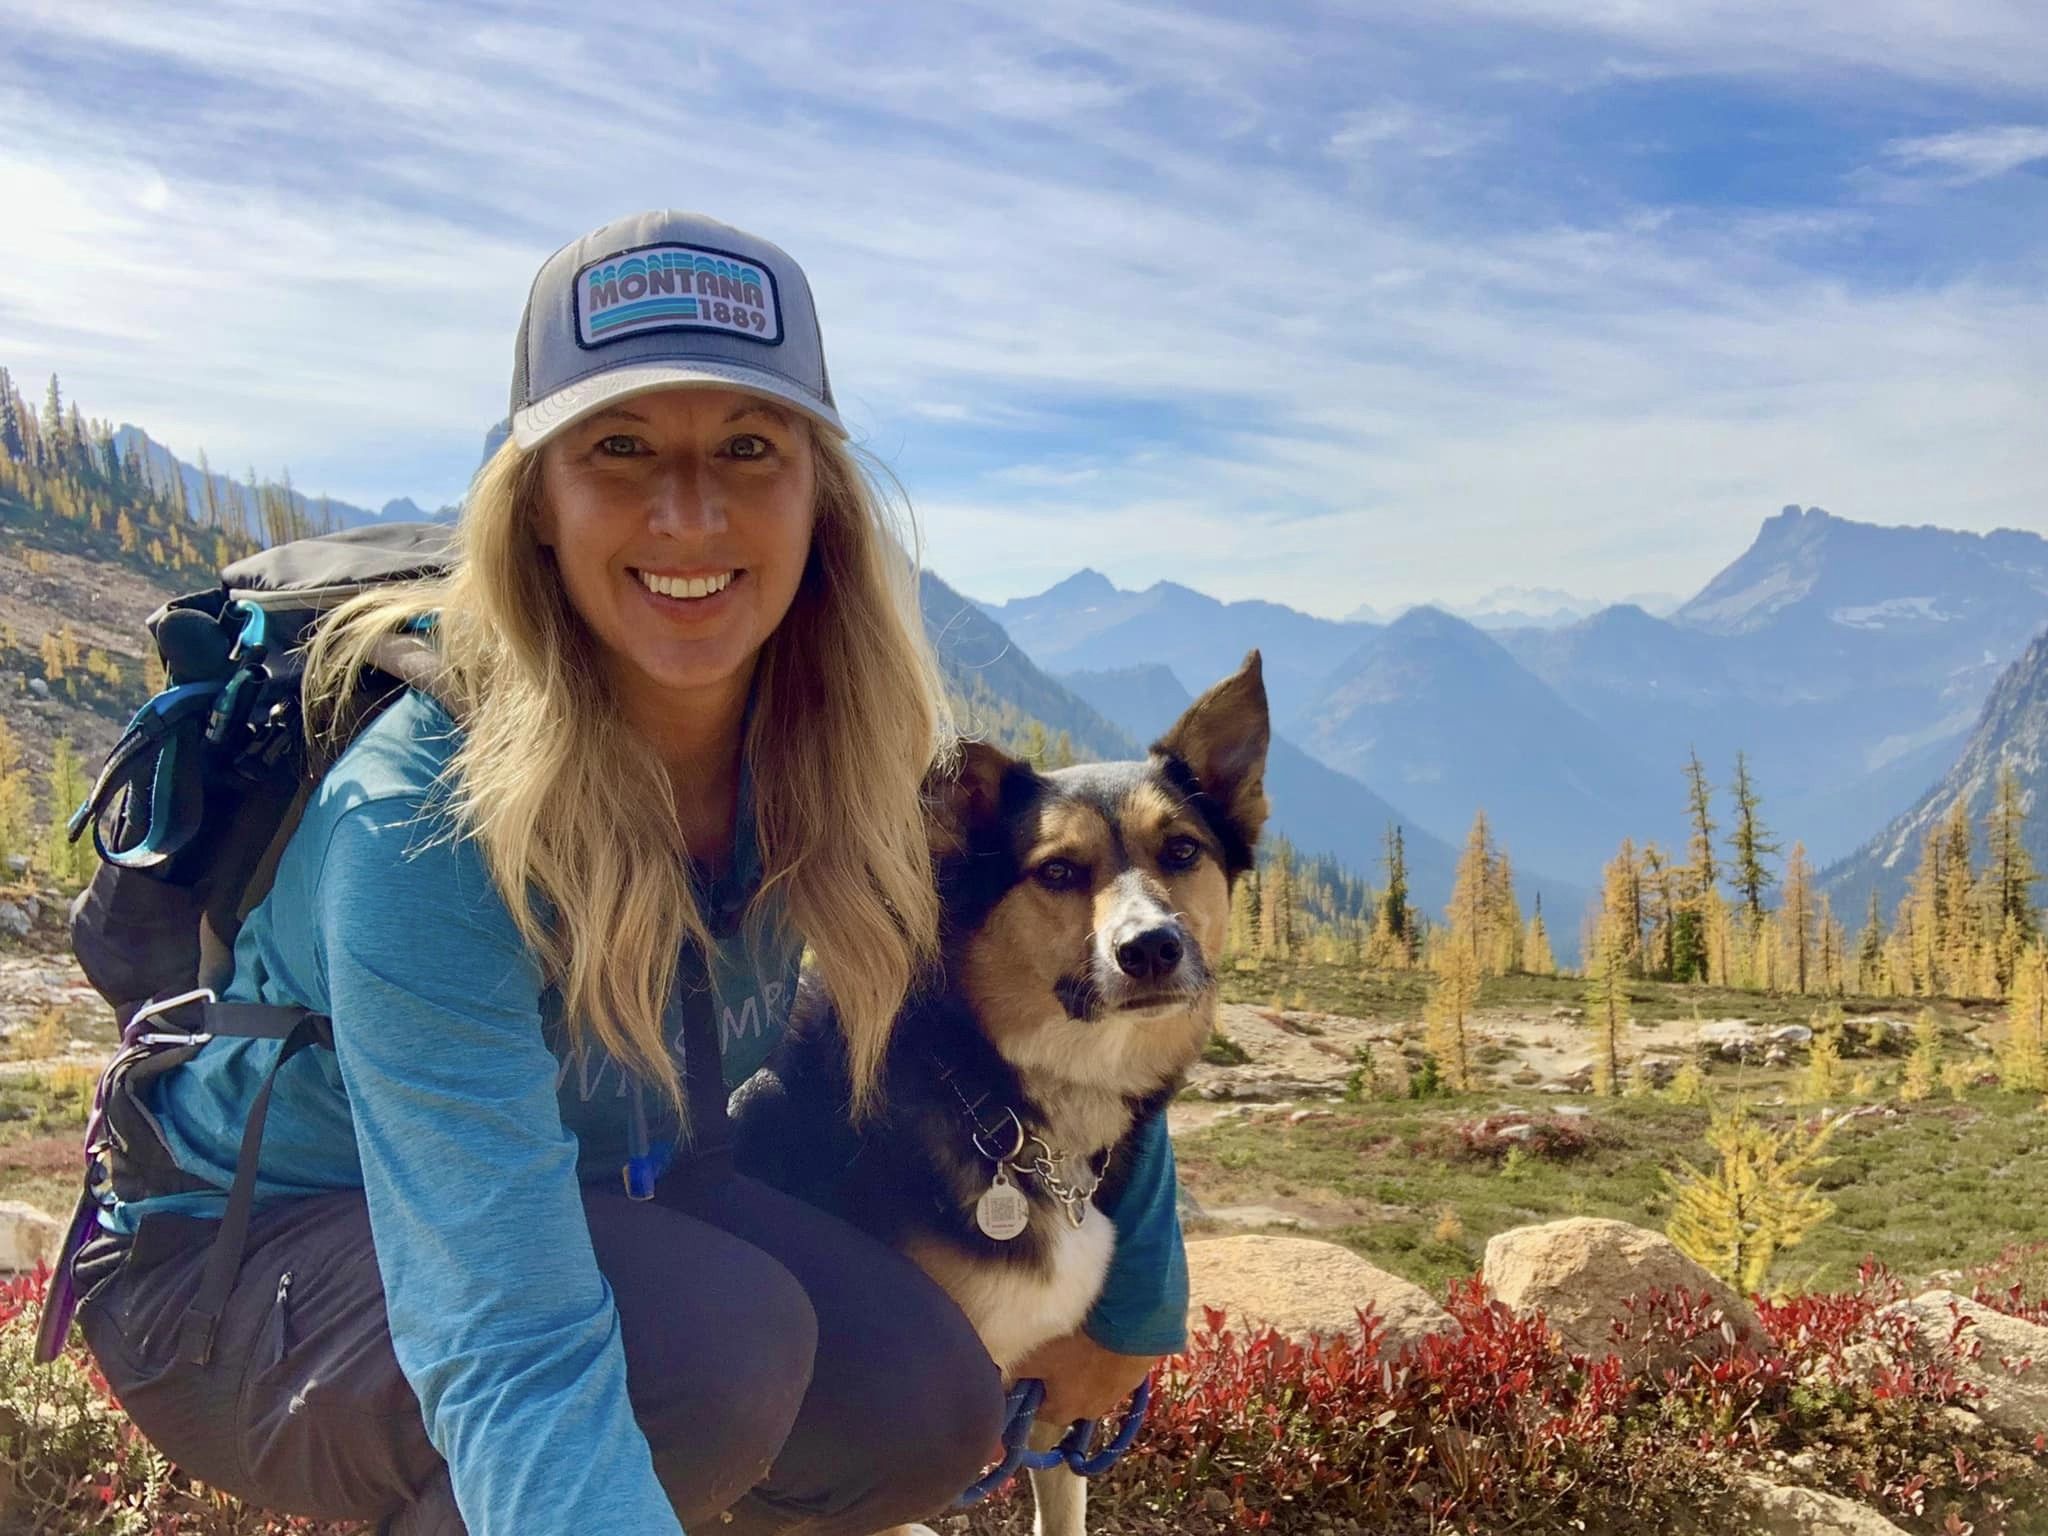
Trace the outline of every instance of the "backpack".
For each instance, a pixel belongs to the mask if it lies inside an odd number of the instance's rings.
[[[445,572],[451,558],[452,528],[430,523],[359,527],[266,550],[224,568],[218,587],[171,600],[146,621],[166,674],[166,687],[140,709],[110,753],[68,829],[73,841],[90,831],[102,862],[69,914],[74,955],[122,1027],[122,1045],[102,1075],[86,1130],[86,1184],[48,1289],[36,1354],[49,1361],[62,1349],[76,1303],[70,1261],[97,1229],[103,1201],[211,1189],[179,1170],[140,1094],[150,1080],[181,1065],[215,1036],[280,1039],[284,1044],[252,1106],[228,1203],[197,1299],[184,1320],[180,1351],[202,1363],[211,1349],[213,1327],[240,1263],[253,1204],[257,1151],[277,1069],[306,1046],[333,1046],[328,1020],[302,1009],[220,1002],[241,924],[270,889],[277,862],[328,762],[307,740],[300,703],[305,651],[325,613],[367,588]],[[437,655],[423,635],[392,635],[379,645],[348,716],[358,730],[411,686],[431,690]]]

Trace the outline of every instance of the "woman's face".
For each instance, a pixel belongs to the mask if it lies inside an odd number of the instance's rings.
[[[757,655],[793,602],[807,560],[813,526],[816,471],[810,428],[797,413],[759,396],[723,389],[677,388],[631,397],[560,432],[542,447],[540,540],[553,549],[569,601],[602,645],[623,701],[665,709],[745,690]]]

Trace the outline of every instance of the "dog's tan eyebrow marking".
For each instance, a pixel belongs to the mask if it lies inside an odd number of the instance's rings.
[[[1178,795],[1155,783],[1146,783],[1133,790],[1126,800],[1124,820],[1138,833],[1140,841],[1158,844],[1175,835],[1189,836],[1213,854],[1219,851],[1213,833],[1185,796]]]
[[[1058,857],[1085,864],[1099,863],[1105,854],[1109,830],[1099,815],[1083,807],[1070,804],[1051,808],[1042,819],[1038,837],[1026,855],[1027,867]]]

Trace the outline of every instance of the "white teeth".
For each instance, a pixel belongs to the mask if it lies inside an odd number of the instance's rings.
[[[640,570],[637,575],[645,587],[657,594],[679,599],[702,599],[722,591],[731,583],[734,572],[726,571],[713,576],[700,578],[677,578],[660,576]]]

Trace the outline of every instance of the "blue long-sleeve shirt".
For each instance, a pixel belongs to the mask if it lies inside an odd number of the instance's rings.
[[[241,929],[227,999],[303,1005],[334,1020],[335,1051],[303,1051],[279,1072],[260,1157],[259,1201],[361,1187],[366,1196],[394,1348],[472,1530],[679,1532],[629,1407],[617,1312],[591,1248],[579,1184],[615,1181],[627,1155],[634,1082],[604,1055],[572,1055],[555,1002],[473,843],[447,836],[434,789],[456,744],[456,727],[436,703],[414,692],[373,722],[320,782],[280,860],[272,890]],[[1165,1125],[1152,1122],[1114,1217],[1120,1238],[1107,1287],[1086,1328],[1105,1347],[1143,1355],[1182,1346],[1186,1283]],[[750,1076],[779,1038],[793,994],[802,941],[773,920],[716,945],[710,994],[679,989],[669,1004],[670,1038],[679,1058],[684,1007],[715,1008],[728,1087]],[[179,1166],[220,1189],[230,1183],[249,1106],[280,1047],[275,1041],[217,1040],[156,1084],[154,1105]],[[127,1231],[152,1208],[218,1215],[222,1196],[187,1193],[115,1208],[110,1222]],[[749,815],[742,815],[730,880],[742,894],[759,880]],[[655,1139],[673,1134],[656,1112]]]

